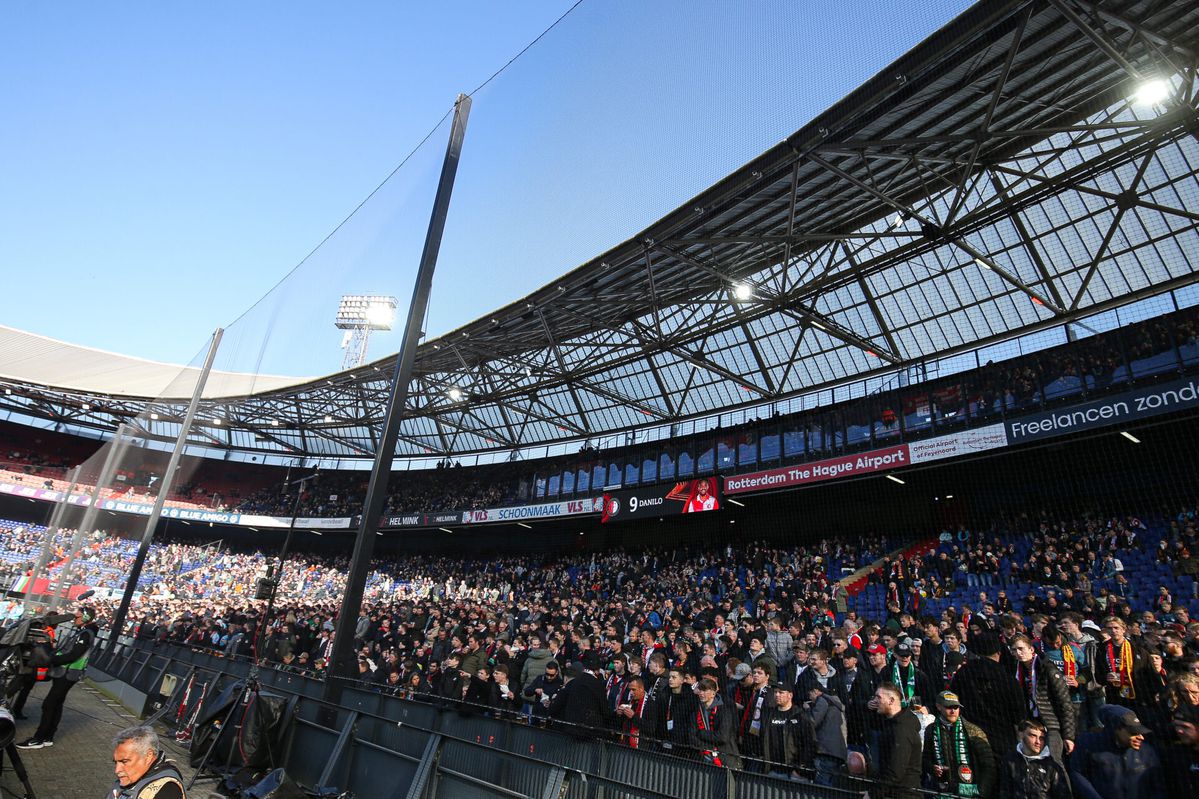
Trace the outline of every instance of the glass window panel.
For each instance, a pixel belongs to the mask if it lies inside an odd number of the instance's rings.
[[[548,483],[548,487],[546,496],[553,497],[558,496],[560,488],[561,476],[557,474],[554,475],[550,476]]]
[[[633,461],[626,464],[624,470],[624,476],[623,485],[636,485],[639,481],[639,471],[637,462]]]
[[[759,446],[760,451],[759,454],[760,460],[764,462],[769,462],[778,460],[781,454],[781,436],[776,432],[763,433],[760,439]]]
[[[653,452],[648,452],[643,457],[641,468],[641,479],[643,483],[652,483],[658,479],[658,462],[656,457]]]
[[[683,477],[691,476],[695,474],[695,462],[688,448],[679,452],[677,463],[678,463],[677,477]]]

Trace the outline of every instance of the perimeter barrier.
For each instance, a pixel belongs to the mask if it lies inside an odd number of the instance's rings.
[[[608,799],[612,797],[723,799],[848,799],[861,793],[719,767],[658,752],[636,750],[607,741],[441,707],[347,684],[339,706],[323,702],[324,682],[303,674],[262,667],[258,673],[261,689],[288,697],[290,717],[276,761],[295,781],[326,796],[347,791],[358,797],[429,799],[436,797],[527,797],[531,799]],[[143,701],[142,715],[172,720],[190,684],[194,696],[204,686],[204,707],[225,688],[248,677],[251,663],[189,648],[122,637],[108,654],[102,637],[90,666],[97,683],[112,678],[124,702]]]

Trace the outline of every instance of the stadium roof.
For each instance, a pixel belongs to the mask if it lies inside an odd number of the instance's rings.
[[[397,455],[457,454],[592,437],[645,425],[669,423],[743,405],[767,403],[1073,319],[1195,281],[1199,254],[1199,146],[1195,139],[1199,5],[1166,2],[985,1],[976,4],[786,140],[643,231],[538,291],[419,348]],[[342,374],[265,390],[209,405],[228,424],[194,433],[197,444],[279,454],[359,457],[373,454],[393,365],[391,358]],[[100,396],[86,415],[68,385],[48,379],[19,381],[1,407],[76,424],[107,428],[138,414],[151,436],[174,436],[170,412],[150,423],[145,400]],[[1149,85],[1165,93],[1149,103],[1143,94]]]

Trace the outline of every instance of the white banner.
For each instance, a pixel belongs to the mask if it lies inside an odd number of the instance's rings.
[[[1007,446],[1007,438],[1003,423],[965,430],[927,440],[909,442],[908,447],[910,460],[913,464],[967,455]]]

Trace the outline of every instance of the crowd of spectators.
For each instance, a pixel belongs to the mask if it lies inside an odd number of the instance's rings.
[[[921,787],[954,795],[1093,797],[1184,795],[1199,767],[1199,624],[1190,619],[1190,598],[1144,587],[1145,579],[1121,565],[1144,557],[1181,575],[1195,545],[1197,509],[1147,523],[1136,515],[1022,516],[995,522],[984,535],[962,526],[908,547],[877,537],[786,547],[764,542],[555,555],[493,557],[407,555],[377,560],[368,582],[362,614],[353,621],[361,687],[528,723],[551,723],[581,736],[609,735],[627,745],[845,787],[866,774],[904,790]],[[143,638],[204,648],[325,679],[347,567],[345,559],[294,555],[283,572],[276,614],[266,620],[252,590],[271,559],[266,554],[157,543],[127,631]],[[77,562],[82,580],[111,566],[127,543],[96,535]],[[32,559],[37,552],[38,531],[25,530],[4,540]],[[868,589],[850,596],[844,589],[865,572]],[[879,611],[864,598],[881,591],[886,602]],[[842,574],[878,563],[842,581]]]

